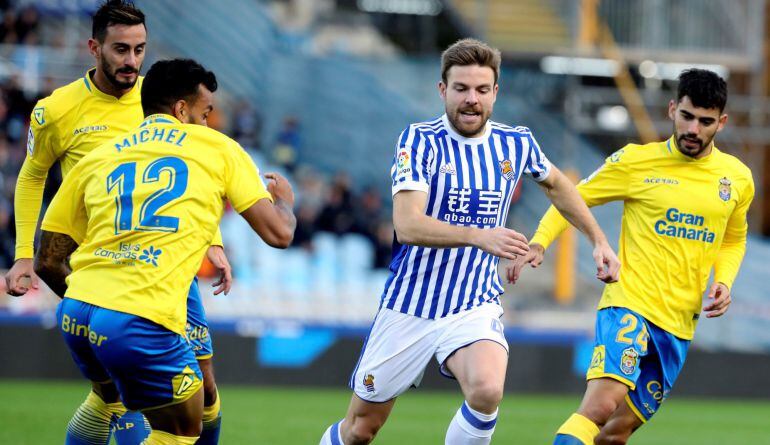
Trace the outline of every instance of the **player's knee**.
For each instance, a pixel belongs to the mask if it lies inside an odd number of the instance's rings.
[[[609,433],[601,431],[599,435],[595,439],[595,445],[623,445],[627,444],[629,436],[628,434],[618,433]]]
[[[598,398],[580,409],[579,414],[583,415],[598,425],[604,425],[612,415],[618,409],[618,402],[608,397],[604,397],[602,398]]]
[[[486,382],[480,382],[473,385],[467,395],[467,399],[469,406],[475,410],[486,413],[491,413],[495,411],[501,402],[503,395],[503,390],[502,386],[494,383]]]

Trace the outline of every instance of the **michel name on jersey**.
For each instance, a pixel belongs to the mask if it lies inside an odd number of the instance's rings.
[[[669,208],[665,213],[664,217],[655,222],[654,229],[657,234],[670,237],[699,241],[707,243],[713,243],[715,238],[715,233],[704,226],[705,220],[703,216],[695,214],[682,212],[676,208]]]

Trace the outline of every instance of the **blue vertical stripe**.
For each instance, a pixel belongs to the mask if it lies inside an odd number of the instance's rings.
[[[430,249],[428,260],[425,273],[422,279],[422,284],[417,304],[414,313],[417,314],[422,314],[425,302],[427,295],[427,290],[431,283],[431,277],[436,256],[437,252],[437,249]]]
[[[407,287],[400,311],[406,313],[408,313],[409,306],[415,289],[416,281],[420,274],[420,270],[423,254],[426,249],[422,247],[415,247],[414,259],[412,261],[412,267],[411,272],[408,277],[404,277],[409,281]]]

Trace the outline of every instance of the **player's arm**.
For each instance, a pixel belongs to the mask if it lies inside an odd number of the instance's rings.
[[[40,248],[36,254],[34,262],[34,271],[48,286],[58,297],[63,298],[67,289],[66,278],[71,272],[68,260],[69,256],[77,249],[78,245],[69,235],[42,230]]]
[[[593,255],[597,268],[597,278],[606,282],[612,282],[617,281],[620,264],[616,255],[610,246],[605,235],[601,229],[574,185],[558,168],[552,166],[550,174],[543,180],[538,183],[543,189],[556,210],[571,224],[587,236],[594,247]],[[542,249],[542,246],[536,244],[534,248]]]
[[[83,183],[93,174],[85,169],[88,162],[84,159],[76,165],[65,179],[57,193],[47,209],[41,225],[42,232],[40,249],[36,253],[34,263],[35,273],[62,299],[67,291],[66,278],[71,272],[69,264],[69,257],[85,239],[88,223],[88,216],[85,206],[84,188]]]
[[[525,236],[513,230],[503,227],[485,229],[472,227],[455,226],[424,214],[428,195],[424,191],[408,190],[403,190],[396,193],[394,197],[393,219],[397,239],[401,244],[405,244],[437,248],[446,248],[471,246],[479,248],[493,255],[503,258],[513,259],[517,255],[524,255],[528,250],[527,241]]]
[[[15,263],[5,276],[8,293],[15,296],[23,295],[29,290],[25,284],[26,279],[30,279],[33,288],[37,288],[37,278],[33,273],[34,238],[42,203],[44,187],[49,170],[56,160],[58,137],[55,126],[50,121],[50,116],[41,115],[40,119],[49,119],[44,125],[38,123],[37,119],[33,115],[28,136],[27,149],[27,156],[18,175],[14,196],[14,209],[16,234]]]
[[[294,195],[291,185],[284,177],[277,173],[268,173],[264,176],[269,180],[267,189],[272,197],[272,201],[268,199],[261,199],[240,213],[253,229],[268,245],[278,248],[286,248],[291,244],[296,226],[296,219],[293,213]]]
[[[731,302],[731,289],[738,272],[745,253],[746,239],[748,229],[747,218],[747,213],[754,196],[754,186],[751,176],[748,181],[748,185],[742,194],[741,199],[728,220],[723,240],[718,252],[714,266],[714,282],[710,288],[708,294],[709,303],[703,309],[706,313],[707,318],[718,317],[726,313]]]
[[[577,186],[576,190],[584,202],[586,206],[591,207],[615,200],[625,200],[628,196],[629,175],[630,171],[627,160],[623,155],[623,149],[608,157],[602,166]],[[517,280],[524,265],[529,263],[533,268],[542,263],[545,249],[569,227],[570,223],[560,212],[556,205],[551,205],[543,216],[530,243],[530,253],[525,257],[518,258],[507,272],[508,281],[513,282]],[[557,182],[567,180],[562,173]],[[551,180],[548,176],[543,182]],[[545,184],[547,194],[549,190]]]

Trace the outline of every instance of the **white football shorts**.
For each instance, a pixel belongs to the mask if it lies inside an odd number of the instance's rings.
[[[365,343],[358,363],[351,377],[350,386],[358,397],[368,402],[385,402],[398,396],[413,386],[419,386],[425,369],[431,357],[435,356],[441,368],[441,373],[447,377],[453,378],[444,362],[457,350],[481,340],[490,340],[498,343],[508,351],[508,347],[500,318],[503,312],[502,307],[492,302],[440,319],[427,319],[384,308],[379,310]]]

